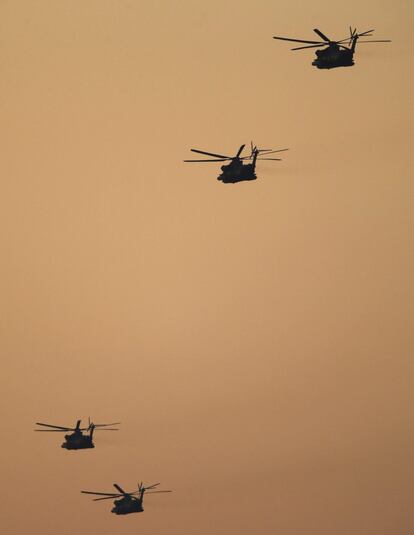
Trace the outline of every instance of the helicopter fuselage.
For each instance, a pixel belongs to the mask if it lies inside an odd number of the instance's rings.
[[[355,65],[353,59],[354,52],[352,49],[340,47],[335,44],[333,44],[321,50],[316,50],[316,59],[312,63],[312,65],[320,69],[329,69],[339,67],[343,67]]]
[[[119,515],[123,515],[142,512],[144,511],[142,504],[142,500],[137,498],[132,498],[127,496],[120,499],[114,501],[114,506],[111,511],[113,513]]]
[[[61,446],[62,448],[70,450],[87,449],[95,447],[93,443],[91,435],[85,435],[81,432],[76,431],[71,434],[65,435],[65,442]]]
[[[258,179],[255,173],[255,163],[249,164],[243,164],[241,161],[235,160],[230,163],[231,164],[221,166],[222,174],[216,178],[224,183],[235,183],[243,181],[249,181]]]

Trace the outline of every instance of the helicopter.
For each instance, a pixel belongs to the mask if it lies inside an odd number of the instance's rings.
[[[113,486],[117,489],[118,493],[108,493],[85,491],[81,491],[81,493],[102,496],[99,498],[94,498],[94,501],[98,501],[112,499],[114,500],[114,506],[111,511],[113,513],[119,515],[125,515],[127,514],[143,512],[143,501],[145,493],[151,494],[158,493],[166,493],[173,492],[170,490],[152,490],[160,485],[160,483],[153,484],[148,486],[144,486],[142,481],[138,486],[138,490],[131,492],[125,492],[118,484],[114,483]]]
[[[321,50],[316,50],[316,58],[311,64],[320,69],[327,69],[350,66],[354,65],[353,57],[355,52],[357,41],[362,37],[371,37],[374,30],[370,30],[357,34],[357,30],[350,27],[350,36],[338,41],[333,41],[330,39],[317,28],[313,30],[323,41],[317,41],[294,39],[277,36],[272,37],[275,39],[307,44],[307,46],[301,46],[293,48],[292,50],[299,50],[311,48],[328,47]],[[380,42],[392,42],[389,40],[369,40],[365,41],[359,41],[359,43]]]
[[[184,162],[211,162],[230,161],[230,163],[221,166],[222,173],[216,179],[225,183],[235,183],[243,181],[248,181],[255,180],[257,177],[255,173],[256,161],[259,160],[267,160],[280,161],[280,158],[267,158],[268,155],[289,150],[287,149],[281,149],[277,150],[267,149],[260,149],[251,142],[251,154],[248,156],[241,157],[241,153],[246,146],[242,144],[235,156],[231,157],[199,150],[197,149],[191,149],[191,151],[197,153],[214,157],[214,159],[192,160],[184,160]],[[251,160],[252,163],[243,163],[247,160]],[[267,157],[260,158],[258,157],[262,154]]]
[[[61,447],[69,450],[73,450],[94,448],[95,446],[93,442],[93,434],[95,430],[100,431],[115,431],[119,429],[110,428],[110,426],[119,424],[119,422],[108,424],[95,424],[88,419],[88,426],[81,428],[81,420],[77,421],[75,428],[73,428],[58,426],[37,422],[36,425],[46,427],[51,429],[35,429],[35,431],[42,432],[61,432],[72,431],[72,433],[65,435],[65,442],[62,443]],[[84,435],[83,431],[87,431]]]

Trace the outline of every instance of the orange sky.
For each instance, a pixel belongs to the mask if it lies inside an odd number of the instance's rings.
[[[138,2],[123,0],[4,0],[0,2],[1,240],[1,329],[3,433],[1,523],[6,535],[147,533],[158,534],[408,535],[414,531],[413,496],[413,270],[412,93],[412,1],[282,1]],[[290,52],[289,44],[272,40],[273,34],[312,39],[314,26],[336,39],[346,36],[350,23],[362,31],[376,27],[376,39],[393,39],[393,43],[358,46],[354,68],[320,71],[312,67],[313,51]],[[290,149],[280,162],[260,162],[257,181],[228,186],[217,182],[219,164],[183,164],[191,146],[227,155],[252,139],[261,146]],[[131,490],[139,480],[158,482],[175,493],[146,498],[144,514],[116,517],[110,513],[111,502],[93,503],[80,489],[106,491],[114,481]],[[96,434],[96,449],[76,452],[61,450],[62,435],[32,432],[36,420],[68,426],[89,415],[96,421],[122,421],[120,432]]]

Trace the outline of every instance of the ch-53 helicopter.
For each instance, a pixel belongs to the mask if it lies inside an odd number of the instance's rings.
[[[73,450],[94,448],[95,446],[93,442],[93,435],[94,431],[117,431],[118,429],[111,428],[110,426],[119,424],[119,422],[108,424],[95,424],[88,419],[88,427],[80,428],[81,420],[77,421],[75,428],[65,427],[36,422],[36,425],[46,427],[51,429],[34,429],[38,432],[63,432],[72,431],[72,433],[65,435],[65,442],[60,446],[68,450]],[[86,434],[82,433],[86,430]]]
[[[108,493],[85,491],[81,491],[81,493],[102,496],[99,498],[95,498],[94,501],[108,500],[110,499],[114,500],[114,506],[110,512],[120,515],[127,515],[125,514],[144,512],[143,505],[144,494],[165,493],[173,492],[170,490],[152,490],[160,485],[160,483],[153,484],[148,486],[144,486],[142,481],[138,486],[138,490],[131,492],[125,492],[117,483],[112,485],[117,489],[118,493]]]
[[[199,150],[197,149],[191,149],[192,152],[215,157],[214,159],[192,160],[184,160],[184,162],[196,162],[200,163],[205,162],[210,162],[231,161],[228,164],[221,166],[222,173],[216,179],[225,183],[235,183],[243,181],[248,181],[255,180],[257,177],[255,173],[256,161],[259,160],[267,160],[280,161],[280,158],[267,158],[268,155],[289,150],[287,149],[281,149],[277,150],[267,149],[260,149],[251,142],[251,154],[248,156],[240,157],[245,145],[242,145],[235,156],[231,157]],[[251,160],[252,163],[243,163],[247,160]],[[262,153],[265,157],[259,157]]]
[[[316,41],[295,39],[277,36],[272,37],[275,39],[307,44],[307,46],[301,46],[293,48],[292,50],[299,50],[312,48],[327,47],[316,51],[316,58],[311,64],[320,69],[327,69],[350,66],[354,65],[353,57],[355,52],[357,42],[360,37],[371,37],[374,30],[370,30],[357,34],[357,30],[350,27],[350,36],[346,38],[336,41],[330,39],[318,29],[313,30],[323,41]],[[392,42],[389,40],[363,40],[358,43],[386,42]],[[343,43],[349,42],[347,46]]]

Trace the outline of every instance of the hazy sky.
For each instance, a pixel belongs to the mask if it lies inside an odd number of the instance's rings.
[[[413,5],[411,1],[255,1],[0,0],[1,245],[2,471],[1,527],[7,535],[143,533],[177,535],[411,535],[414,531],[413,401],[413,197]],[[313,40],[314,26],[336,39],[347,36],[349,24],[363,31],[374,27],[376,39],[393,39],[393,43],[359,45],[355,67],[322,71],[311,66],[314,51],[291,52],[289,44],[271,39],[276,34]],[[220,164],[184,164],[191,147],[227,154],[251,140],[265,147],[291,147],[280,162],[259,162],[257,181],[226,185],[216,181]],[[80,489],[106,491],[115,482],[130,490],[141,480],[160,483],[175,492],[146,498],[144,514],[120,517],[110,514],[111,502],[93,503]],[[96,450],[69,452],[60,448],[63,435],[32,432],[36,420],[68,426],[89,415],[96,421],[122,421],[120,432],[96,434]]]

